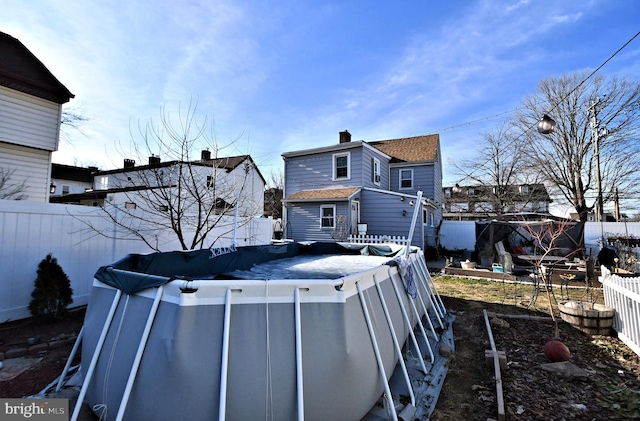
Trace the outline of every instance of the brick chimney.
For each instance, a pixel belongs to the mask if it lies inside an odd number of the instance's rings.
[[[340,144],[345,143],[347,143],[351,141],[351,134],[347,131],[349,130],[344,130],[346,131],[339,132],[339,142]]]
[[[201,153],[201,160],[203,161],[210,160],[211,158],[211,152],[208,150],[202,150]]]

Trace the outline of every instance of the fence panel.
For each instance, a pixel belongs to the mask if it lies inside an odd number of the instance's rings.
[[[349,243],[362,244],[376,244],[393,243],[401,245],[407,245],[408,241],[406,236],[367,235],[366,235],[351,235],[348,239]]]
[[[618,337],[637,354],[640,355],[640,277],[622,277],[611,273],[603,267],[603,275],[600,279],[603,285],[605,304],[616,310],[613,322],[613,327],[618,334]]]
[[[446,220],[442,222],[439,233],[439,245],[448,250],[466,250],[473,251],[475,248],[476,240],[475,221],[456,221]]]
[[[129,253],[149,253],[153,251],[142,241],[136,238],[114,239],[108,235],[118,234],[117,228],[94,207],[0,200],[0,322],[25,318],[31,316],[28,307],[34,286],[38,264],[50,253],[54,256],[71,281],[74,301],[70,307],[87,305],[95,272],[100,267],[111,263]],[[239,224],[239,230],[233,231],[233,218],[229,217],[231,221],[215,233],[216,246],[228,246],[235,240],[238,246],[267,244],[271,241],[272,218],[256,218],[245,224]],[[180,249],[175,241],[167,241],[160,247],[164,251]],[[88,227],[89,222],[102,233]]]

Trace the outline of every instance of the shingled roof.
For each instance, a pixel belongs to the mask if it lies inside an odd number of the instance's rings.
[[[392,157],[392,162],[414,162],[435,161],[437,158],[439,138],[438,134],[427,135],[405,138],[368,142],[367,143],[386,154]]]
[[[62,83],[57,80],[41,61],[37,58],[17,39],[0,31],[0,85],[18,91],[61,104],[68,102],[74,96]]]
[[[283,199],[283,201],[306,200],[316,200],[339,199],[347,199],[361,189],[358,187],[352,187],[350,188],[320,189],[321,190],[305,190],[299,191]]]

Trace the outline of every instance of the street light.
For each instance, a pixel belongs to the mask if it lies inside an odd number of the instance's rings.
[[[600,100],[599,98],[589,107],[588,112],[592,117],[590,123],[592,130],[592,137],[594,141],[594,154],[596,158],[596,177],[598,194],[596,216],[597,221],[601,222],[603,215],[603,205],[600,168],[599,143],[599,139],[606,136],[608,133],[606,128],[602,129],[599,127],[599,123],[597,119],[597,113],[596,106],[599,104]],[[556,127],[556,122],[545,113],[537,125],[538,132],[547,135],[554,131]],[[577,180],[580,174],[576,173],[576,178]]]
[[[549,134],[555,130],[556,126],[556,122],[550,117],[546,114],[544,114],[542,118],[540,120],[537,125],[537,129],[539,133],[544,134]]]

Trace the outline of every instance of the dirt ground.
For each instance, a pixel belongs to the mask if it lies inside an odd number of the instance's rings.
[[[490,322],[497,350],[505,352],[508,368],[501,370],[506,420],[615,420],[640,419],[640,358],[618,339],[610,336],[589,336],[561,320],[558,321],[558,337],[552,320],[529,320],[504,316]],[[487,364],[484,353],[491,348],[483,311],[511,314],[515,313],[543,317],[550,314],[527,311],[515,306],[463,299],[442,295],[445,305],[457,314],[453,327],[456,350],[432,419],[436,421],[453,420],[499,420],[495,377],[493,367]],[[568,377],[543,370],[543,366],[550,363],[543,350],[544,344],[551,339],[560,339],[571,350],[570,363],[582,370],[586,377]]]
[[[56,346],[25,353],[24,358],[35,359],[39,361],[13,379],[0,382],[0,398],[17,398],[34,395],[38,393],[61,374],[73,347],[74,340],[60,341],[58,339],[77,335],[80,331],[84,318],[84,308],[70,312],[63,320],[47,323],[35,323],[28,319],[0,324],[0,351],[4,356],[10,350],[29,348],[28,340],[38,337],[37,343],[42,347],[46,344],[56,342]]]
[[[508,368],[502,371],[506,420],[613,420],[640,419],[640,358],[618,339],[607,336],[589,336],[559,320],[559,337],[571,350],[570,362],[587,374],[587,378],[567,378],[555,373],[546,372],[541,367],[549,362],[543,351],[544,344],[556,336],[553,322],[502,317],[492,323],[492,330],[498,351],[505,351]],[[449,292],[440,294],[447,308],[457,315],[453,326],[456,350],[432,419],[436,421],[453,420],[498,420],[498,409],[494,371],[486,364],[485,353],[490,347],[483,310],[507,314],[515,313],[549,316],[543,313],[527,311],[514,305],[477,301]],[[39,392],[62,372],[73,344],[69,343],[62,347],[44,350],[28,356],[42,359],[38,363],[12,380],[0,381],[0,397],[4,398],[29,396]],[[25,345],[28,339],[40,334],[40,342],[49,342],[62,334],[79,333],[84,311],[74,311],[62,322],[37,325],[27,320],[0,324],[0,352]],[[471,285],[477,291],[481,286]]]

